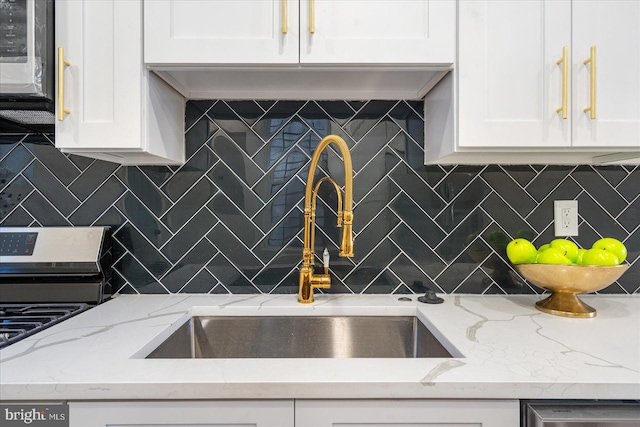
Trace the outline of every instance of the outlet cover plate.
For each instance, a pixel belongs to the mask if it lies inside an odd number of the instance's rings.
[[[556,237],[578,236],[578,204],[577,200],[556,200],[554,203],[554,233]]]

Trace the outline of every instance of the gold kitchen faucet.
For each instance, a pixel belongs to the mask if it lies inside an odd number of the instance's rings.
[[[339,256],[344,257],[353,257],[353,240],[352,223],[353,219],[352,206],[352,179],[353,171],[350,153],[347,144],[340,136],[330,135],[321,140],[313,154],[309,168],[304,201],[304,237],[303,262],[300,271],[298,301],[302,303],[310,303],[314,302],[313,289],[318,288],[329,288],[331,284],[328,268],[329,257],[326,248],[324,254],[324,272],[320,274],[314,274],[314,257],[316,202],[318,190],[322,183],[330,182],[336,190],[338,198],[337,219],[337,226],[342,228],[342,235]],[[344,199],[340,188],[336,181],[329,177],[324,177],[318,181],[314,188],[313,184],[316,168],[322,153],[331,143],[338,147],[343,159],[344,169]]]

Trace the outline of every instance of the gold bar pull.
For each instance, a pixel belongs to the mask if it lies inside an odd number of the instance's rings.
[[[64,108],[64,73],[65,65],[69,67],[70,62],[64,59],[64,50],[61,46],[58,49],[58,109],[58,120],[63,121],[65,117],[65,114],[70,114],[70,110]]]
[[[596,46],[591,46],[590,51],[590,58],[584,61],[585,66],[590,63],[590,106],[584,109],[584,112],[590,112],[590,119],[596,119]]]
[[[310,34],[314,34],[315,32],[315,0],[309,0],[309,30]]]
[[[563,54],[561,59],[557,61],[557,65],[562,63],[562,106],[557,109],[556,112],[562,112],[562,119],[567,119],[568,115],[568,70],[569,66],[568,62],[568,46],[563,46]]]
[[[282,18],[281,16],[282,22],[282,34],[287,34],[288,30],[288,0],[283,0],[281,1],[282,5]]]

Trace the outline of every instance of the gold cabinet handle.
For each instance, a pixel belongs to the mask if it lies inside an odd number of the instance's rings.
[[[283,0],[281,1],[282,5],[282,18],[281,16],[282,22],[282,34],[287,34],[288,30],[288,0]]]
[[[562,63],[562,106],[555,111],[561,113],[563,119],[567,119],[568,115],[568,71],[569,67],[568,60],[568,46],[564,46],[563,51],[562,58],[557,61],[557,65]]]
[[[64,59],[64,50],[61,46],[58,49],[58,94],[57,92],[58,100],[58,120],[63,121],[65,117],[65,114],[70,114],[70,110],[64,108],[64,73],[65,65],[69,67],[70,62]]]
[[[590,112],[590,119],[596,119],[596,46],[591,46],[590,51],[590,58],[584,61],[585,66],[590,63],[590,103],[589,107],[585,108],[583,112]]]
[[[309,30],[310,34],[314,34],[315,32],[315,0],[309,0]]]

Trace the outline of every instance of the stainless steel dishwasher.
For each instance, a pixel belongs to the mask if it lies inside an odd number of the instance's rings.
[[[557,401],[553,403],[528,403],[524,405],[524,427],[640,427],[640,401],[600,401],[572,403],[563,403]]]

